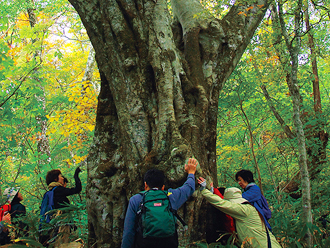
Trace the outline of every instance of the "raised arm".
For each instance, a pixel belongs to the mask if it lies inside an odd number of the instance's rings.
[[[188,174],[188,176],[186,182],[180,187],[176,189],[169,189],[169,197],[171,200],[172,208],[176,210],[182,206],[194,192],[195,190],[195,178],[196,168],[198,164],[197,160],[193,158],[189,158],[187,164],[185,164],[185,170]]]

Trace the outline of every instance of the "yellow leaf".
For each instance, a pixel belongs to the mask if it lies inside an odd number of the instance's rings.
[[[94,129],[94,125],[87,125],[87,128],[91,131],[95,130]]]

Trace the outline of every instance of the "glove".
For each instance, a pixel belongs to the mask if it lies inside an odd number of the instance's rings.
[[[200,184],[200,191],[204,190],[206,187],[206,180],[201,183]]]
[[[81,171],[80,167],[77,167],[75,171],[75,174],[73,175],[77,176],[78,176],[78,175]]]

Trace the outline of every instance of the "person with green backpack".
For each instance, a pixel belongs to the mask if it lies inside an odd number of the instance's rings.
[[[178,248],[178,237],[176,229],[176,224],[177,218],[183,222],[181,218],[176,213],[177,209],[181,207],[195,191],[195,177],[196,167],[198,163],[196,159],[190,158],[185,166],[185,170],[188,174],[186,182],[180,187],[176,189],[168,189],[168,191],[164,191],[165,185],[164,186],[165,177],[164,172],[157,169],[152,169],[147,171],[144,177],[145,190],[135,195],[130,198],[124,224],[124,229],[121,247],[124,248]]]

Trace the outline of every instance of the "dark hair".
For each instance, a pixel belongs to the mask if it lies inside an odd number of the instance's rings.
[[[18,198],[18,191],[15,196],[11,202],[11,205],[14,205],[20,202],[22,200]]]
[[[144,180],[149,187],[151,188],[155,188],[155,187],[160,189],[164,185],[165,177],[164,172],[157,169],[150,169],[145,173]]]
[[[62,177],[64,178],[64,183],[68,183],[68,179],[66,177]]]
[[[249,183],[254,182],[255,182],[253,178],[253,173],[249,170],[241,170],[237,172],[235,176],[237,182],[238,180],[239,175],[243,180],[244,180]]]
[[[53,169],[55,170],[48,171],[46,177],[46,181],[47,185],[48,185],[53,182],[57,182],[58,181],[58,177],[61,173],[62,174],[60,170],[58,169]]]
[[[219,187],[218,189],[221,194],[224,195],[224,192],[226,188],[224,187]]]

